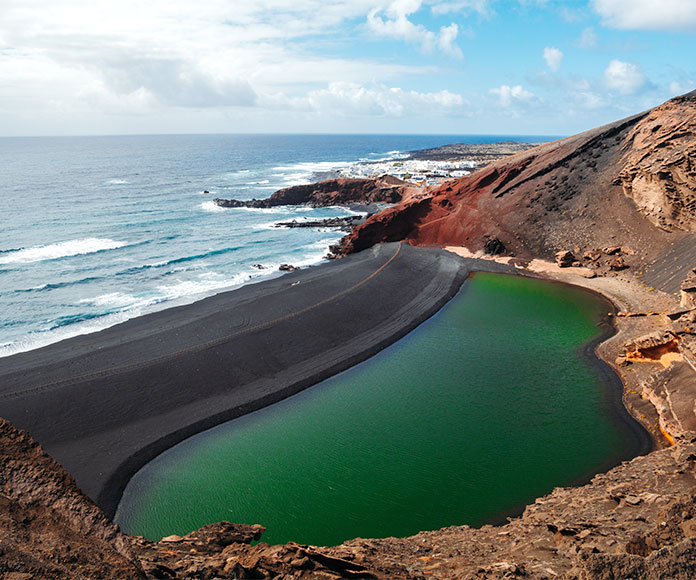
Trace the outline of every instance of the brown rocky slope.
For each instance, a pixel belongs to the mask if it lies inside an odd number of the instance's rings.
[[[445,183],[426,198],[404,201],[370,218],[343,240],[339,253],[356,252],[379,242],[405,239],[416,245],[464,246],[473,251],[482,249],[487,240],[497,237],[509,253],[523,259],[552,257],[559,250],[578,248],[575,255],[605,247],[629,247],[633,253],[628,265],[646,267],[646,277],[654,286],[674,291],[696,259],[696,90],[646,112],[569,138],[546,144],[498,161],[467,177]],[[680,255],[670,255],[670,272],[663,272],[665,259],[675,245]]]

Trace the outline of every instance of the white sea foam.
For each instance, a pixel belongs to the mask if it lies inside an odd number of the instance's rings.
[[[302,171],[303,173],[310,172],[322,172],[334,170],[351,165],[351,162],[335,161],[329,161],[325,162],[301,162],[293,165],[283,166],[278,166],[273,168],[274,171],[280,171],[284,172],[291,171]]]
[[[145,296],[136,296],[121,292],[109,293],[78,301],[81,303],[99,307],[111,312],[104,315],[52,328],[48,330],[33,332],[14,342],[0,344],[0,358],[43,347],[76,336],[94,333],[153,311],[194,302],[203,298],[247,284],[279,276],[278,266],[282,263],[290,263],[299,267],[305,267],[322,262],[329,245],[337,242],[340,236],[322,239],[304,246],[297,252],[284,256],[277,262],[264,263],[264,270],[248,269],[231,277],[226,275],[214,272],[204,272],[195,279],[181,279],[171,284],[158,285],[155,291],[149,293]]]
[[[105,238],[84,238],[57,243],[24,248],[4,253],[0,255],[0,264],[13,264],[37,262],[56,259],[78,255],[94,253],[107,250],[116,249],[128,245],[127,242],[117,241]]]
[[[183,298],[193,298],[212,294],[216,291],[237,286],[249,281],[253,276],[247,273],[241,273],[231,277],[232,278],[213,272],[208,272],[199,275],[197,279],[191,280],[181,280],[173,284],[157,286],[158,293],[161,295],[163,300],[175,300]]]
[[[120,292],[111,293],[100,295],[93,298],[87,298],[79,300],[79,304],[87,304],[103,308],[120,309],[127,307],[132,307],[136,305],[140,305],[144,306],[153,302],[150,300],[146,300],[144,301],[134,296]]]
[[[110,179],[105,182],[106,184],[111,185],[122,185],[131,183],[127,180],[123,179]]]
[[[29,333],[20,340],[0,345],[0,358],[43,347],[56,342],[77,336],[96,332],[141,315],[142,311],[135,309],[118,312],[90,320],[86,320],[47,331]]]
[[[212,201],[206,201],[201,203],[199,207],[204,211],[209,212],[218,212],[225,211],[225,208],[218,205]]]

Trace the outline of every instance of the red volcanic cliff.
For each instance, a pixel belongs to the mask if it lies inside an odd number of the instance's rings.
[[[415,245],[460,245],[475,251],[481,249],[488,237],[500,238],[509,252],[521,257],[552,257],[557,250],[579,247],[584,250],[607,246],[628,245],[647,260],[655,259],[671,245],[696,231],[696,95],[695,91],[641,114],[562,140],[542,145],[494,163],[470,176],[445,183],[428,198],[407,200],[373,216],[343,240],[341,250],[344,254],[359,251],[379,242],[404,239]]]

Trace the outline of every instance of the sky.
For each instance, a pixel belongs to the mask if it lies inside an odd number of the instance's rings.
[[[631,115],[696,88],[696,0],[119,0],[0,0],[0,136],[195,133],[379,133],[568,135]]]

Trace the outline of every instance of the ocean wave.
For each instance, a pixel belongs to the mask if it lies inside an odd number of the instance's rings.
[[[69,315],[65,315],[53,320],[49,331],[55,330],[67,326],[77,323],[104,317],[105,313],[78,313],[80,314]]]
[[[168,261],[165,265],[170,265],[177,264],[210,257],[229,253],[234,252],[240,249],[238,245],[237,247],[229,247],[213,250],[206,252],[189,256],[184,256],[179,258],[175,258]]]
[[[322,172],[329,171],[350,166],[353,162],[337,161],[326,161],[322,162],[300,162],[292,165],[272,167],[273,171],[280,171],[284,172],[291,171],[297,171],[314,173],[315,172]]]
[[[123,247],[129,245],[127,242],[116,241],[106,238],[83,238],[57,243],[13,250],[0,255],[0,264],[10,264],[29,263],[57,259],[79,255],[95,253]]]
[[[197,280],[182,280],[173,284],[165,285],[158,285],[157,290],[163,299],[168,301],[212,294],[216,291],[231,288],[241,285],[255,277],[254,275],[247,273],[242,273],[229,277],[212,272],[208,272],[199,276]]]
[[[86,304],[102,308],[114,309],[119,310],[128,307],[132,307],[136,305],[140,305],[144,306],[150,303],[150,299],[144,301],[132,295],[121,292],[112,292],[91,298],[87,298],[79,300],[78,304]]]
[[[226,208],[221,207],[212,201],[206,201],[201,203],[199,207],[204,211],[209,212],[218,212],[225,211]]]
[[[241,246],[236,246],[211,250],[202,253],[186,256],[150,263],[134,266],[116,273],[115,276],[122,276],[145,270],[163,268],[174,265],[207,258],[215,256],[234,252],[240,250]],[[192,268],[186,268],[187,271]]]
[[[106,181],[105,184],[110,185],[123,185],[131,183],[127,180],[123,179],[119,179],[115,178],[117,179],[111,179]]]
[[[53,290],[78,285],[83,284],[102,279],[102,277],[89,276],[84,278],[62,282],[48,283],[33,287],[24,289],[17,289],[13,292],[21,293],[40,292],[40,291]]]
[[[70,321],[67,316],[55,320],[51,329],[32,332],[19,340],[4,343],[0,345],[0,358],[43,347],[56,342],[81,335],[94,333],[115,325],[142,314],[138,309],[131,310],[108,314],[77,314],[72,316]]]

